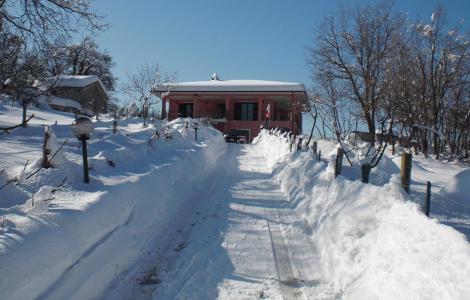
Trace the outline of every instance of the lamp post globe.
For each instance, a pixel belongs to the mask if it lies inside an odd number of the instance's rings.
[[[88,118],[84,117],[78,117],[72,124],[72,130],[74,135],[79,139],[89,139],[94,129],[94,125],[92,121]]]
[[[88,161],[87,158],[87,148],[86,141],[90,138],[92,133],[94,129],[94,125],[91,120],[85,117],[80,117],[75,120],[72,124],[72,131],[75,136],[81,141],[82,147],[83,164],[84,174],[84,182],[89,183]]]

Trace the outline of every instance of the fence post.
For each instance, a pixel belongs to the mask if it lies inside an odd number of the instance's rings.
[[[371,168],[369,164],[367,163],[361,166],[362,173],[362,182],[365,183],[369,183],[369,177]]]
[[[322,160],[321,159],[321,150],[319,150],[318,153],[318,161]]]
[[[118,129],[117,124],[117,120],[113,120],[112,129],[113,134],[117,133]]]
[[[312,145],[312,149],[313,153],[315,153],[316,155],[317,151],[317,142],[315,141],[313,141]]]
[[[292,152],[292,148],[295,143],[296,137],[295,135],[291,134],[290,137],[290,152]]]
[[[402,185],[406,192],[408,193],[410,192],[411,174],[412,158],[412,154],[410,153],[404,152],[402,153],[401,164],[401,177]]]
[[[431,185],[430,181],[427,181],[426,196],[426,202],[425,213],[428,218],[430,215],[431,196]]]
[[[50,168],[50,163],[48,159],[48,155],[50,154],[50,151],[47,146],[48,141],[50,137],[49,130],[49,126],[46,126],[45,129],[44,136],[44,140],[42,150],[42,165],[40,165],[44,168]]]
[[[337,150],[337,154],[335,164],[335,178],[339,175],[341,174],[342,162],[343,157],[343,153],[344,153],[342,148],[338,148]]]
[[[303,138],[301,137],[299,137],[297,147],[297,151],[303,150],[302,149],[302,144]]]

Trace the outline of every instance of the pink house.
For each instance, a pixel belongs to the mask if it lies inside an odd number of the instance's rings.
[[[158,94],[162,100],[162,114],[171,120],[180,117],[203,118],[209,118],[212,124],[223,133],[232,136],[245,136],[250,143],[259,132],[261,126],[272,128],[281,128],[299,134],[302,129],[302,119],[301,114],[306,108],[307,97],[304,85],[299,83],[255,80],[220,80],[215,73],[210,81],[184,82],[174,83],[162,88],[155,89],[154,93]]]

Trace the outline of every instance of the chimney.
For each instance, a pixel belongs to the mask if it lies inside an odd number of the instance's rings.
[[[218,73],[213,73],[212,77],[211,75],[211,80],[215,81],[214,80],[220,81],[218,80],[220,80],[217,74]]]

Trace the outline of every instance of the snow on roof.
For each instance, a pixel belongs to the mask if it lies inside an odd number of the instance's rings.
[[[56,79],[57,78],[52,79],[53,81],[53,86],[60,87],[84,87],[89,85],[95,82],[100,81],[98,77],[95,75],[61,75]]]
[[[50,96],[52,97],[48,97],[47,102],[50,104],[63,107],[67,107],[74,108],[80,110],[82,110],[82,106],[78,102],[71,99],[55,97],[56,96]]]
[[[305,85],[299,83],[260,80],[210,80],[208,81],[202,81],[186,82],[172,83],[162,86],[160,86],[154,89],[155,92],[164,92],[168,91],[173,92],[305,92]]]
[[[45,89],[51,86],[56,87],[75,87],[80,88],[85,87],[96,82],[98,82],[109,99],[109,97],[106,88],[98,76],[94,75],[60,75],[57,77],[53,77],[48,80],[48,82],[41,84],[40,88]]]

